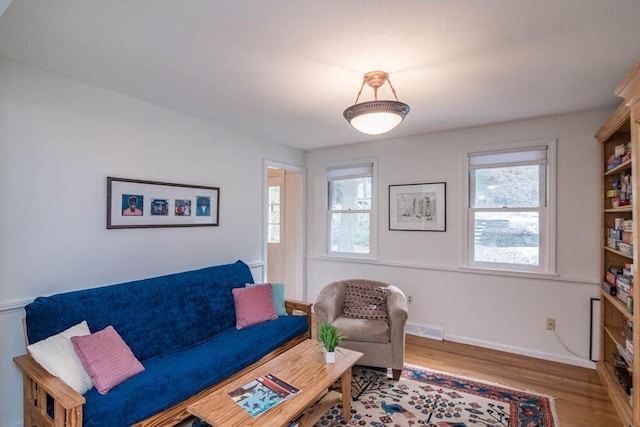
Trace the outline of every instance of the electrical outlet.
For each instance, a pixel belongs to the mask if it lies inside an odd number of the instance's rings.
[[[410,294],[408,297],[407,295],[407,302],[408,304],[412,304],[413,302],[413,298]]]
[[[554,331],[556,326],[556,319],[554,318],[547,318],[546,321],[546,330]]]

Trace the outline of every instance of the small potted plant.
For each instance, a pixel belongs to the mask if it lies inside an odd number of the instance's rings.
[[[332,324],[328,323],[320,323],[317,328],[318,338],[322,344],[325,356],[326,363],[335,363],[335,350],[337,346],[341,343],[344,337]]]

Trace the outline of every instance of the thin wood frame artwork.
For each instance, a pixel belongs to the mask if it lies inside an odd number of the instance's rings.
[[[446,231],[446,183],[442,182],[432,183],[409,184],[403,185],[389,185],[389,230],[416,231]]]
[[[107,229],[179,227],[219,226],[220,188],[216,187],[151,181],[111,177],[107,177]]]

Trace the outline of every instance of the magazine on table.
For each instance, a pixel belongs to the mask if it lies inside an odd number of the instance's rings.
[[[294,396],[299,392],[299,389],[278,378],[272,374],[268,374],[252,381],[226,394],[232,399],[254,418],[281,402]]]

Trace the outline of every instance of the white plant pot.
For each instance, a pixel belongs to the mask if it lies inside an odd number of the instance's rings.
[[[325,358],[325,362],[328,363],[335,363],[335,351],[333,352],[329,352],[325,349],[323,347],[323,350]]]

